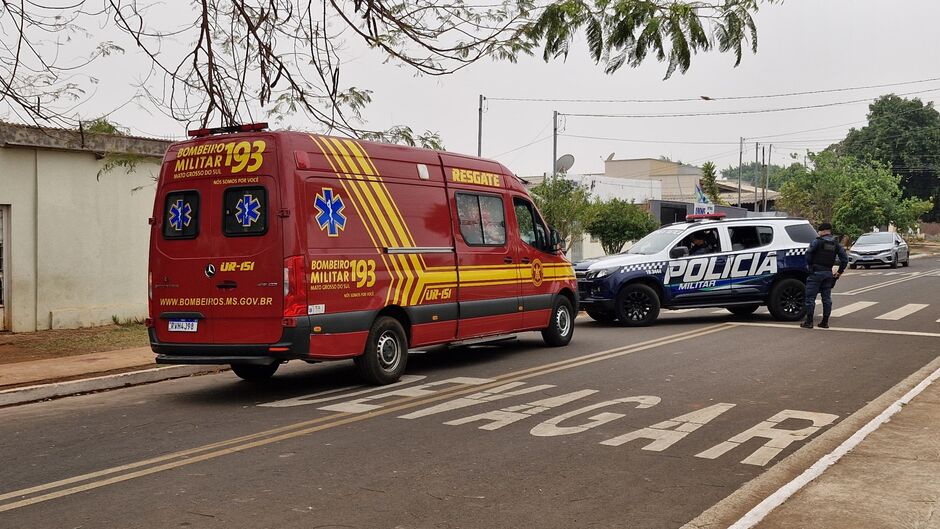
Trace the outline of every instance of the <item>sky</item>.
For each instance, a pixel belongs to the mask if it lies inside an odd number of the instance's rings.
[[[720,168],[738,164],[740,138],[745,137],[744,161],[754,161],[754,142],[772,146],[771,163],[781,164],[802,160],[806,150],[817,151],[842,138],[851,126],[864,126],[869,101],[885,93],[927,92],[909,95],[930,102],[940,97],[940,81],[792,97],[722,101],[721,97],[765,95],[897,83],[940,78],[940,65],[935,64],[940,37],[935,25],[940,18],[940,3],[935,0],[876,1],[872,0],[787,0],[783,4],[763,5],[756,17],[759,41],[757,54],[746,53],[736,69],[733,56],[715,51],[693,56],[691,70],[664,81],[665,64],[650,60],[635,69],[625,67],[610,76],[591,60],[582,43],[573,48],[567,59],[546,63],[539,57],[524,58],[516,64],[484,60],[448,77],[417,77],[412,70],[381,61],[383,57],[348,38],[342,75],[344,84],[372,89],[374,101],[363,111],[367,127],[377,130],[397,125],[439,132],[448,151],[477,154],[478,95],[488,98],[483,118],[482,156],[498,160],[521,176],[542,174],[552,167],[552,112],[561,112],[558,155],[571,154],[576,158],[570,173],[603,173],[603,160],[612,154],[617,159],[666,156],[695,166],[711,160]],[[129,46],[126,54],[97,64],[95,74],[101,81],[81,110],[86,116],[111,112],[110,119],[129,128],[134,135],[180,138],[187,127],[134,103],[114,110],[115,102],[126,101],[133,90],[135,65],[144,60]],[[654,118],[591,118],[564,114],[650,114],[772,109],[859,100],[865,101],[821,108],[743,115]],[[516,102],[500,98],[567,99],[651,99],[694,98],[704,95],[718,100],[669,103]],[[306,129],[302,116],[284,123],[299,129]]]

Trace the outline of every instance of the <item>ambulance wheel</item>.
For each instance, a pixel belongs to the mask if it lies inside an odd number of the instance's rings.
[[[369,333],[364,353],[353,359],[361,377],[371,383],[379,385],[389,384],[397,381],[404,372],[406,366],[408,354],[408,346],[406,334],[401,324],[394,317],[382,316],[375,321]]]
[[[776,319],[782,321],[796,321],[802,319],[805,314],[805,284],[800,280],[793,278],[788,278],[782,280],[775,285],[771,291],[767,306],[772,316]]]
[[[598,322],[603,323],[611,323],[615,322],[617,318],[615,314],[611,312],[589,310],[585,310],[589,317]]]
[[[615,313],[621,326],[633,327],[650,325],[657,319],[661,304],[657,294],[651,287],[638,283],[634,283],[621,288],[616,300]]]
[[[250,364],[231,364],[232,371],[241,379],[251,382],[258,382],[266,380],[272,377],[280,365],[277,361],[273,363],[264,365]]]
[[[747,316],[753,314],[759,307],[759,305],[755,304],[753,305],[744,305],[725,307],[729,312],[737,316]]]
[[[543,339],[548,346],[555,347],[566,346],[571,340],[574,330],[574,317],[571,303],[564,295],[558,295],[554,304],[549,324],[550,325],[541,331]]]

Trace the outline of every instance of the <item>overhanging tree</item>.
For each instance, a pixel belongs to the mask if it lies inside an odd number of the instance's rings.
[[[190,3],[186,15],[165,23],[153,13],[168,6],[154,0],[104,0],[103,5],[86,0],[62,4],[36,0],[29,2],[0,2],[0,100],[22,121],[77,127],[79,105],[88,99],[97,80],[82,73],[86,67],[132,48],[143,58],[139,72],[127,72],[128,78],[141,79],[136,87],[139,98],[180,122],[204,126],[252,121],[268,114],[279,116],[302,112],[323,129],[349,135],[435,145],[440,140],[432,133],[417,134],[405,125],[384,132],[367,129],[361,113],[371,99],[372,89],[348,85],[341,74],[349,51],[341,46],[348,40],[378,51],[386,60],[429,76],[448,75],[484,58],[513,61],[540,49],[545,60],[567,56],[572,41],[583,32],[592,58],[610,74],[625,65],[636,67],[652,56],[666,64],[666,76],[689,69],[693,55],[715,49],[733,55],[738,65],[745,49],[757,50],[757,33],[753,16],[761,4],[779,0],[663,1],[641,0],[501,0],[479,4],[456,0],[441,2],[431,0],[200,0]],[[82,51],[79,42],[93,43]]]

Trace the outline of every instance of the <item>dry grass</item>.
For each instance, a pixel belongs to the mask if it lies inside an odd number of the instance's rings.
[[[120,325],[110,325],[81,329],[51,330],[28,333],[0,333],[0,364],[37,360],[139,347],[149,346],[146,326],[136,323],[128,323]]]

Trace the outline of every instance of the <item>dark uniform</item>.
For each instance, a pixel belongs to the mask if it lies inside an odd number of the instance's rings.
[[[838,275],[842,275],[849,262],[845,249],[838,243],[833,235],[829,234],[819,237],[811,243],[806,253],[807,265],[810,273],[807,278],[805,297],[806,319],[804,326],[812,327],[817,293],[822,295],[823,317],[820,326],[827,327],[832,308],[831,291],[835,281],[832,269],[838,257],[839,263]]]

